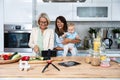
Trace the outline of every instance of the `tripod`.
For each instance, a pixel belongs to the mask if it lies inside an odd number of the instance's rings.
[[[50,64],[59,71],[61,70],[53,64],[52,65],[52,60],[48,60],[47,63],[47,65],[43,68],[42,73],[44,73],[45,69],[48,68],[48,67]]]

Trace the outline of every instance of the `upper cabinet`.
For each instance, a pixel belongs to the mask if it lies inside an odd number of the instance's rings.
[[[32,0],[4,0],[4,23],[8,24],[11,23],[9,24],[13,23],[15,24],[18,23],[32,23]]]
[[[112,5],[112,21],[120,21],[120,0],[113,0]]]
[[[46,1],[46,2],[44,2],[41,0],[37,0],[36,5],[37,3],[36,10],[36,18],[38,18],[39,14],[43,12],[47,13],[49,16],[51,21],[55,21],[56,17],[59,16],[64,16],[67,20],[68,21],[111,21],[111,0],[87,0],[84,2],[79,2],[79,0],[76,2],[50,2],[52,1],[47,2],[48,0],[43,0]]]
[[[92,3],[84,4],[77,3],[73,4],[73,20],[78,21],[110,21],[111,19],[111,4],[107,3]]]
[[[120,3],[120,0],[112,0],[112,3]]]
[[[36,17],[37,19],[38,17],[41,13],[47,13],[51,21],[55,21],[55,19],[59,16],[63,16],[68,20],[72,20],[72,4],[66,3],[43,3],[37,2],[36,13],[37,14]]]

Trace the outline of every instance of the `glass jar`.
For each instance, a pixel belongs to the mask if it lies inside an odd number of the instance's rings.
[[[87,55],[85,58],[85,62],[89,64],[91,63],[92,56],[91,55]]]
[[[86,55],[85,60],[86,63],[90,64],[91,62],[91,61],[93,54],[93,49],[91,48],[87,51],[88,53],[88,55]]]
[[[87,36],[85,36],[84,41],[84,49],[88,49],[89,47],[89,40]]]
[[[100,52],[100,48],[101,44],[100,38],[96,38],[95,40],[94,38],[93,46],[94,52],[95,52],[99,53]]]
[[[110,58],[106,56],[105,57],[105,58],[101,60],[101,62],[100,66],[105,67],[109,67],[110,65]]]
[[[99,66],[100,64],[100,57],[99,53],[93,53],[93,56],[91,60],[91,65],[95,66]]]

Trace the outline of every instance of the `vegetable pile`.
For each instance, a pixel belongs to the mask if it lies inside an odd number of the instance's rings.
[[[25,56],[21,57],[21,60],[24,61],[28,61],[39,60],[43,60],[43,57],[32,57],[28,56]]]
[[[11,60],[20,59],[21,57],[20,53],[19,55],[18,52],[14,52],[13,54],[9,53],[7,54],[3,54],[1,55],[1,59],[6,60]]]

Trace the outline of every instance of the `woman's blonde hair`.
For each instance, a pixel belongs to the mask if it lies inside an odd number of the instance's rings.
[[[45,18],[47,21],[48,26],[50,24],[50,20],[47,14],[45,13],[41,13],[39,17],[37,22],[39,26],[40,24],[40,18]]]

